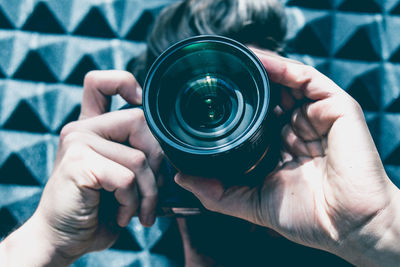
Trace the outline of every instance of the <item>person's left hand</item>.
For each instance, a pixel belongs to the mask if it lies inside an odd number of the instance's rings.
[[[361,265],[374,264],[392,266],[398,259],[393,241],[398,227],[394,227],[392,223],[397,215],[400,192],[387,176],[377,150],[370,134],[359,104],[349,95],[331,80],[310,66],[263,51],[256,51],[272,81],[286,87],[281,93],[280,108],[290,119],[280,132],[283,145],[281,150],[282,158],[275,170],[262,176],[265,180],[255,187],[241,186],[227,186],[217,179],[209,179],[178,174],[175,179],[181,186],[195,194],[207,209],[243,219],[265,227],[271,228],[292,241],[331,252],[355,264]],[[382,225],[386,226],[383,232]]]

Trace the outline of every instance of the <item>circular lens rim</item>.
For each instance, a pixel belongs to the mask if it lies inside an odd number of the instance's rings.
[[[270,103],[271,97],[270,92],[269,79],[266,71],[263,65],[256,55],[251,50],[241,43],[226,37],[215,35],[201,35],[185,39],[173,45],[163,52],[153,63],[146,77],[143,89],[143,107],[146,120],[151,131],[161,144],[165,143],[169,146],[186,153],[198,155],[212,155],[224,153],[230,150],[238,147],[251,138],[259,129],[270,111]],[[241,53],[246,55],[252,62],[258,71],[262,81],[259,87],[260,89],[264,88],[264,101],[261,101],[262,107],[258,106],[254,113],[259,115],[256,120],[251,121],[244,132],[232,141],[221,146],[211,147],[199,147],[191,146],[183,142],[170,133],[161,120],[159,121],[170,136],[165,135],[158,125],[150,110],[150,105],[151,101],[149,96],[152,82],[160,65],[168,58],[187,46],[199,43],[209,43],[211,42],[226,45],[237,50]]]

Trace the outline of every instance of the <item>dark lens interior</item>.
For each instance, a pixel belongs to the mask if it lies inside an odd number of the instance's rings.
[[[201,42],[188,45],[175,51],[160,64],[157,71],[152,78],[152,88],[151,92],[157,92],[156,95],[148,95],[152,99],[156,99],[155,104],[157,114],[154,114],[165,134],[185,146],[211,148],[226,145],[240,137],[253,122],[260,107],[260,99],[264,98],[258,89],[262,79],[253,61],[241,51],[232,46],[216,42]]]
[[[178,103],[178,107],[181,111],[185,122],[192,127],[198,130],[207,129],[211,129],[221,125],[228,120],[230,114],[237,111],[232,110],[232,102],[235,101],[232,96],[234,96],[234,92],[230,85],[223,80],[209,75],[205,75],[187,83],[188,88],[183,91],[183,96]]]
[[[199,138],[214,139],[222,135],[230,132],[238,123],[242,116],[243,105],[239,104],[243,102],[240,92],[231,82],[217,76],[211,74],[207,75],[202,75],[194,79],[187,82],[184,87],[185,89],[179,92],[176,100],[175,109],[177,121],[184,131],[191,136]],[[238,109],[240,105],[241,110]]]

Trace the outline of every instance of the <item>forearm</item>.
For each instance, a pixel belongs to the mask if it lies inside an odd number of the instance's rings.
[[[398,266],[400,262],[400,191],[396,188],[391,191],[393,195],[392,200],[386,209],[381,211],[378,215],[358,231],[351,234],[343,244],[342,251],[337,254],[357,266]]]
[[[72,263],[72,261],[63,257],[58,253],[55,245],[50,242],[51,238],[50,233],[45,230],[40,220],[34,216],[29,219],[29,220],[0,243],[0,266],[10,267],[11,266],[56,266],[67,266]]]

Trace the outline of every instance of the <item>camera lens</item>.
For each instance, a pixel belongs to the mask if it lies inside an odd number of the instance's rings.
[[[229,86],[222,80],[209,75],[196,79],[188,83],[188,88],[183,91],[183,97],[181,101],[177,101],[178,109],[184,114],[183,118],[189,125],[198,130],[207,129],[212,129],[226,122],[231,113],[235,112],[232,108],[232,101],[236,101],[231,97]]]
[[[272,140],[275,133],[274,119],[271,111],[273,106],[267,75],[263,66],[254,54],[244,46],[233,40],[218,36],[198,36],[183,41],[167,49],[155,62],[151,68],[145,82],[144,91],[143,107],[148,124],[152,132],[160,144],[171,163],[179,170],[189,174],[208,176],[216,176],[230,174],[241,174],[251,171],[270,151]]]
[[[229,133],[235,126],[240,119],[243,113],[243,100],[240,92],[231,81],[227,81],[227,78],[218,77],[210,74],[206,74],[189,81],[184,85],[183,89],[177,96],[175,108],[178,122],[187,133],[195,137],[202,138],[216,139],[222,135]]]

